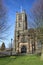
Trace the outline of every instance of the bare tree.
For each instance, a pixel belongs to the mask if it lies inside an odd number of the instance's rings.
[[[42,42],[43,37],[42,39],[40,35],[43,35],[43,0],[39,0],[35,2],[31,10],[31,17],[33,22],[32,25],[33,25],[36,30],[37,28],[38,39],[39,37]]]
[[[33,22],[32,24],[36,30],[36,33],[37,33],[37,38],[41,41],[41,43],[43,43],[43,0],[37,0],[33,5],[32,9],[31,9],[31,18]],[[42,50],[43,50],[43,47],[42,47]],[[43,46],[43,45],[42,46]]]
[[[7,33],[6,32],[8,28],[9,30],[9,27],[7,19],[7,10],[3,3],[3,0],[0,0],[0,40],[3,39],[5,39],[5,37]]]
[[[33,6],[31,10],[31,15],[33,22],[34,20],[33,24],[35,28],[38,28],[43,26],[43,0],[40,0],[36,1],[33,5]]]

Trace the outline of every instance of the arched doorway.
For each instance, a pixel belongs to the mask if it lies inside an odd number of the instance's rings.
[[[21,53],[26,53],[27,51],[27,50],[26,46],[22,46],[21,51]]]

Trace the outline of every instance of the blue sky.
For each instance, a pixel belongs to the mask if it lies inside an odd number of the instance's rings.
[[[11,43],[11,38],[15,39],[14,38],[14,34],[15,26],[16,16],[16,12],[20,12],[21,11],[21,7],[22,5],[22,9],[26,11],[28,17],[28,21],[29,21],[29,17],[30,9],[31,9],[33,4],[35,1],[36,0],[3,0],[4,5],[6,6],[8,19],[6,20],[10,23],[8,24],[11,24],[11,26],[8,37],[6,38],[9,40],[3,40],[8,48],[9,43]],[[30,24],[32,22],[29,22],[29,26]]]

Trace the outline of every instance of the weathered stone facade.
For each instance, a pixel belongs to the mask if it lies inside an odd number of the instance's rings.
[[[37,50],[38,49],[37,44],[37,40],[36,31],[35,30],[31,28],[32,29],[28,29],[27,16],[25,12],[25,11],[20,12],[22,13],[16,13],[16,23],[15,32],[14,43],[14,47],[13,51],[15,51],[17,53],[35,53]]]

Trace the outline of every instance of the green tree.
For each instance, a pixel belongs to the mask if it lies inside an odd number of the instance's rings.
[[[1,47],[1,51],[4,51],[5,49],[5,43],[3,42]]]

